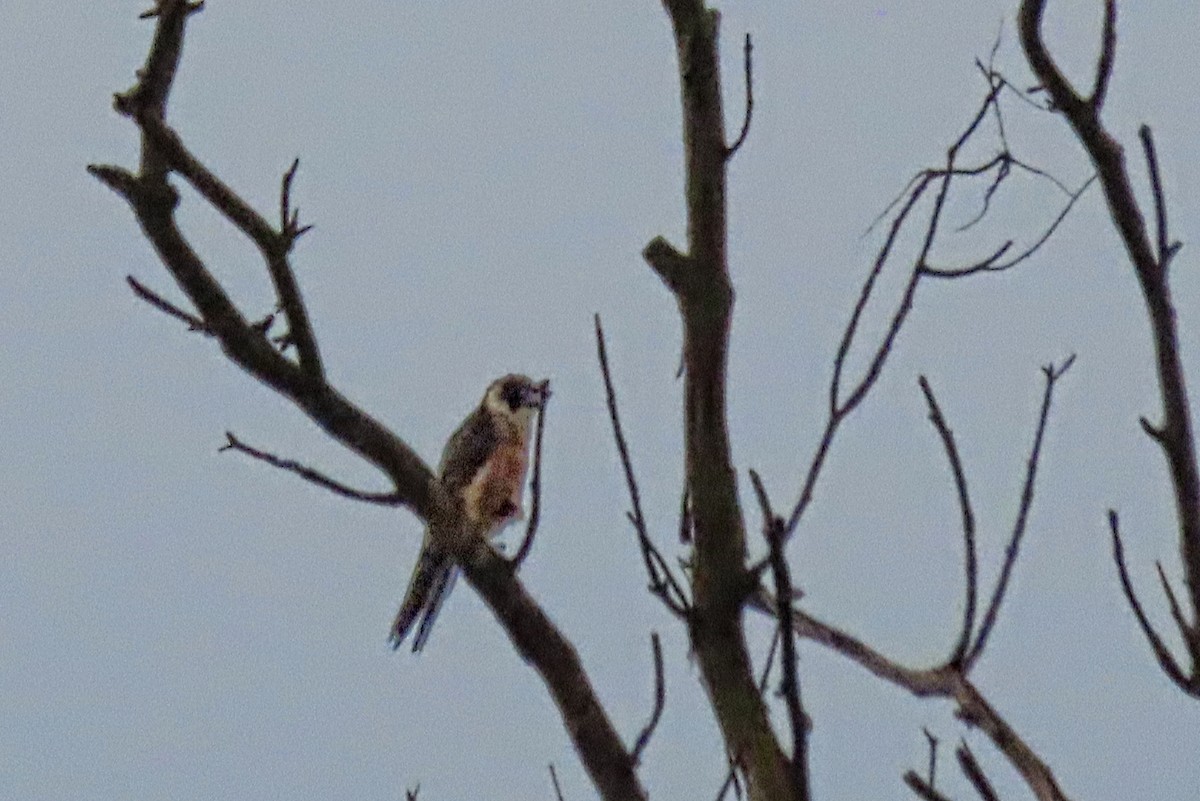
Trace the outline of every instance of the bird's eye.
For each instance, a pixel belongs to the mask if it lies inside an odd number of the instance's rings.
[[[502,398],[512,411],[516,411],[519,407],[523,405],[523,389],[518,383],[510,383],[504,386],[501,394]]]

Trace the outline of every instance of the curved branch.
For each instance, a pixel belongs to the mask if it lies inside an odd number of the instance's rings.
[[[1150,323],[1162,409],[1162,423],[1149,429],[1167,461],[1175,500],[1180,549],[1193,619],[1200,619],[1200,471],[1178,335],[1176,315],[1168,279],[1168,265],[1178,247],[1170,243],[1157,161],[1148,131],[1142,135],[1157,209],[1159,250],[1156,255],[1144,215],[1133,190],[1122,147],[1104,127],[1099,116],[1112,65],[1115,36],[1116,0],[1106,0],[1104,30],[1093,95],[1088,101],[1081,97],[1065,78],[1044,43],[1041,28],[1046,0],[1022,0],[1018,16],[1021,41],[1030,65],[1050,97],[1053,106],[1061,111],[1094,165],[1103,189],[1111,220],[1121,238],[1140,287]],[[1184,683],[1168,670],[1168,674],[1186,692],[1193,695],[1200,684],[1200,663],[1193,655],[1190,676]],[[1200,654],[1200,625],[1192,624],[1179,631],[1191,654]]]

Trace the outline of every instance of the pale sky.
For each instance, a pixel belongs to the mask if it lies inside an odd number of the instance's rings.
[[[89,161],[135,165],[137,134],[109,105],[143,61],[152,28],[132,2],[49,4],[15,0],[0,27],[0,338],[0,483],[8,490],[0,533],[0,798],[39,801],[86,799],[398,799],[419,782],[422,801],[552,799],[546,763],[555,763],[568,801],[595,797],[544,688],[467,585],[460,582],[421,657],[387,648],[387,630],[417,553],[422,529],[409,512],[354,504],[235,454],[217,454],[226,432],[375,490],[384,482],[200,338],[132,297],[125,274],[180,299],[122,201],[83,172]],[[513,370],[551,378],[541,536],[523,572],[528,588],[574,642],[618,728],[632,741],[651,709],[650,630],[664,636],[668,709],[641,771],[653,798],[713,798],[724,774],[722,749],[681,629],[645,591],[595,358],[591,314],[601,312],[649,523],[672,557],[681,466],[676,304],[638,254],[657,233],[684,244],[678,82],[668,20],[655,0],[584,3],[365,2],[297,5],[214,1],[191,24],[169,118],[199,157],[272,218],[280,173],[301,157],[294,197],[311,231],[294,258],[332,381],[430,460],[493,377]],[[962,600],[961,545],[953,485],[916,384],[927,374],[958,437],[977,508],[984,587],[993,583],[1014,513],[1041,392],[1040,365],[1079,354],[1055,401],[1029,530],[1006,607],[975,679],[986,696],[1051,766],[1072,799],[1187,798],[1200,786],[1200,708],[1163,677],[1121,596],[1110,556],[1104,510],[1120,509],[1132,574],[1157,625],[1171,632],[1153,562],[1183,587],[1163,460],[1136,423],[1158,414],[1148,332],[1132,272],[1093,189],[1037,258],[1006,274],[925,286],[878,388],[840,434],[810,513],[789,551],[805,608],[915,667],[943,659],[956,636]],[[730,256],[736,296],[729,415],[749,531],[759,530],[745,469],[762,472],[778,506],[791,507],[819,434],[835,345],[881,235],[861,233],[917,169],[938,164],[986,89],[975,67],[1004,23],[997,64],[1020,87],[1031,83],[1012,29],[1016,0],[723,4],[724,78],[730,132],[741,124],[741,37],[754,35],[756,108],[750,138],[730,167]],[[1200,5],[1180,1],[1122,4],[1117,61],[1105,117],[1125,147],[1142,199],[1148,199],[1136,127],[1154,126],[1180,253],[1173,281],[1193,399],[1199,396],[1200,244],[1200,107],[1195,98]],[[947,701],[915,699],[812,643],[800,645],[817,799],[909,798],[900,773],[926,764],[925,726],[943,740],[939,787],[956,798],[974,797],[953,767],[952,747],[965,735],[1007,801],[1030,796],[985,738],[957,723]],[[180,214],[195,245],[249,311],[269,309],[269,285],[257,254],[187,192]],[[994,222],[941,244],[945,262],[1034,238],[1061,201],[1048,185],[1017,177],[997,201]],[[1078,187],[1090,169],[1062,120],[1009,100],[1006,124],[1016,154]],[[1046,35],[1070,76],[1090,84],[1101,2],[1052,2]],[[906,262],[894,263],[866,334],[891,309]],[[955,225],[973,216],[980,196],[966,191],[947,214]],[[764,659],[771,629],[757,618],[749,626],[756,660]]]

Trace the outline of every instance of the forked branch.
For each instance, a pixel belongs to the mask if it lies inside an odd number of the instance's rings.
[[[178,67],[187,19],[201,6],[181,0],[159,0],[150,14],[157,23],[147,59],[132,90],[116,96],[115,108],[137,125],[141,133],[141,162],[136,172],[110,165],[92,165],[88,170],[127,201],[151,244],[196,311],[187,312],[131,280],[138,295],[163,311],[216,338],[230,361],[298,406],[330,436],[381,470],[391,481],[395,492],[376,495],[355,490],[303,465],[253,448],[230,436],[228,447],[289,471],[326,488],[357,499],[406,505],[427,522],[437,541],[462,567],[465,575],[501,623],[519,654],[539,672],[556,704],[583,764],[603,799],[637,801],[647,796],[637,777],[634,762],[597,697],[573,647],[525,591],[510,564],[493,551],[463,514],[459,501],[448,497],[425,462],[399,437],[339,393],[327,382],[312,329],[288,258],[293,244],[306,231],[290,201],[297,164],[286,171],[280,186],[280,224],[277,230],[194,156],[166,122],[167,99]],[[288,321],[281,348],[268,335],[268,324],[249,321],[187,240],[174,218],[179,196],[167,179],[174,171],[259,248],[275,288],[277,305]],[[298,355],[294,362],[282,352],[294,344]]]
[[[1122,146],[1104,126],[1100,114],[1115,59],[1117,0],[1105,0],[1105,19],[1093,90],[1089,98],[1082,97],[1063,74],[1045,44],[1041,30],[1046,0],[1022,0],[1018,17],[1021,41],[1028,61],[1050,99],[1051,107],[1061,112],[1097,170],[1111,220],[1121,238],[1140,287],[1150,324],[1163,418],[1158,425],[1142,419],[1142,426],[1161,450],[1168,466],[1175,501],[1180,553],[1186,580],[1190,622],[1182,614],[1173,616],[1191,659],[1189,671],[1167,668],[1175,662],[1163,658],[1161,641],[1143,621],[1144,615],[1134,600],[1122,561],[1117,560],[1117,568],[1130,605],[1163,670],[1185,692],[1199,698],[1200,676],[1200,469],[1180,349],[1176,314],[1169,282],[1169,267],[1180,246],[1170,236],[1160,167],[1149,128],[1143,126],[1140,134],[1151,182],[1156,223],[1153,240],[1131,183]],[[1118,552],[1119,538],[1110,518],[1110,527],[1114,532],[1114,553]]]

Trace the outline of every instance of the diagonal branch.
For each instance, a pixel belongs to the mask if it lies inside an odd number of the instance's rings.
[[[241,441],[231,432],[226,432],[227,443],[219,448],[218,452],[234,450],[275,467],[295,474],[309,482],[347,498],[381,505],[394,506],[402,504],[401,498],[394,492],[370,492],[358,490],[329,477],[318,471],[291,459],[285,459],[250,446]]]
[[[1150,622],[1137,596],[1127,569],[1119,527],[1119,518],[1116,511],[1109,509],[1108,519],[1112,540],[1112,551],[1122,589],[1138,623],[1165,674],[1180,687],[1187,690],[1192,681],[1184,673]],[[1192,693],[1200,693],[1200,688],[1195,688]]]
[[[1008,150],[1002,124],[998,122],[1002,153],[980,164],[963,166],[958,163],[959,154],[977,134],[991,110],[999,121],[999,97],[1008,84],[992,70],[983,70],[989,89],[977,110],[947,152],[944,166],[919,172],[873,223],[868,231],[894,211],[888,230],[864,282],[838,345],[829,386],[826,423],[802,482],[799,496],[787,520],[786,531],[792,537],[814,497],[816,485],[840,426],[861,404],[877,382],[913,306],[917,288],[923,278],[954,278],[1008,269],[1028,259],[1045,244],[1090,184],[1090,180],[1075,192],[1071,192],[1049,174],[1016,159]],[[976,263],[954,268],[932,266],[931,253],[936,242],[953,181],[984,176],[1007,163],[1052,182],[1068,195],[1067,203],[1046,230],[1021,252],[1002,261],[1014,245],[1006,241]],[[916,207],[932,188],[936,194],[925,224],[921,244],[911,263],[908,279],[879,341],[873,346],[864,373],[850,386],[843,388],[844,373],[863,318],[884,268],[894,256],[893,252],[903,230],[911,224]]]
[[[521,544],[511,562],[514,570],[519,570],[521,566],[531,551],[540,520],[542,447],[545,419],[548,402],[544,400],[538,412],[538,419],[535,436],[533,465],[530,483],[531,499],[530,511],[525,533]]]
[[[961,517],[964,542],[964,567],[966,591],[963,619],[959,637],[948,661],[952,665],[962,664],[973,631],[977,598],[977,558],[974,514],[969,495],[967,483],[960,456],[953,435],[942,413],[927,379],[922,375],[918,380],[929,410],[929,417],[943,444],[951,469],[957,493]]]
[[[938,697],[953,701],[957,707],[956,715],[968,724],[979,728],[1021,776],[1038,801],[1068,801],[1052,771],[1011,725],[994,709],[959,667],[946,665],[925,669],[910,668],[897,663],[855,637],[796,608],[792,616],[797,635],[818,643],[853,661],[877,677],[902,689],[919,698]],[[776,601],[761,589],[749,601],[750,607],[774,618]]]
[[[650,582],[650,591],[659,598],[667,608],[677,615],[684,616],[689,612],[691,606],[686,594],[663,556],[649,536],[640,501],[640,493],[621,426],[617,402],[608,361],[604,333],[598,313],[594,318],[598,358],[605,387],[609,415],[633,510],[627,515],[636,533],[646,572]]]
[[[148,288],[130,275],[126,275],[126,281],[137,296],[159,310],[187,324],[189,331],[194,331],[212,337],[212,332],[200,318],[182,309]]]
[[[129,109],[130,116],[135,116],[144,133],[169,168],[183,176],[209,203],[256,245],[265,261],[280,305],[289,323],[288,340],[296,345],[300,364],[305,373],[318,380],[323,379],[323,368],[314,333],[288,255],[297,237],[308,228],[299,226],[294,213],[289,216],[286,205],[297,163],[286,173],[282,182],[281,201],[287,221],[280,232],[275,231],[265,219],[225,183],[191,154],[178,135],[159,116],[138,114],[137,109]]]
[[[969,669],[981,656],[997,619],[1017,557],[1032,506],[1036,476],[1043,441],[1053,400],[1053,393],[1058,380],[1070,369],[1076,357],[1072,354],[1058,368],[1052,364],[1042,367],[1045,383],[1037,427],[1029,457],[1020,502],[1001,571],[978,632],[965,660],[965,669]]]
[[[776,595],[776,613],[781,639],[781,674],[780,693],[787,709],[793,744],[791,764],[791,774],[796,797],[805,801],[811,797],[808,764],[808,738],[811,722],[802,705],[792,606],[794,595],[790,571],[784,551],[785,542],[784,521],[774,513],[764,486],[757,472],[751,469],[749,474],[762,511],[764,536],[767,541]]]
[[[652,632],[651,639],[655,673],[655,681],[654,702],[650,718],[640,732],[636,739],[631,755],[635,764],[640,764],[642,754],[649,742],[660,720],[665,707],[665,689],[664,666],[660,639],[657,632]]]
[[[964,740],[956,750],[956,755],[961,769],[983,801],[1000,801],[998,796],[979,763]]]

